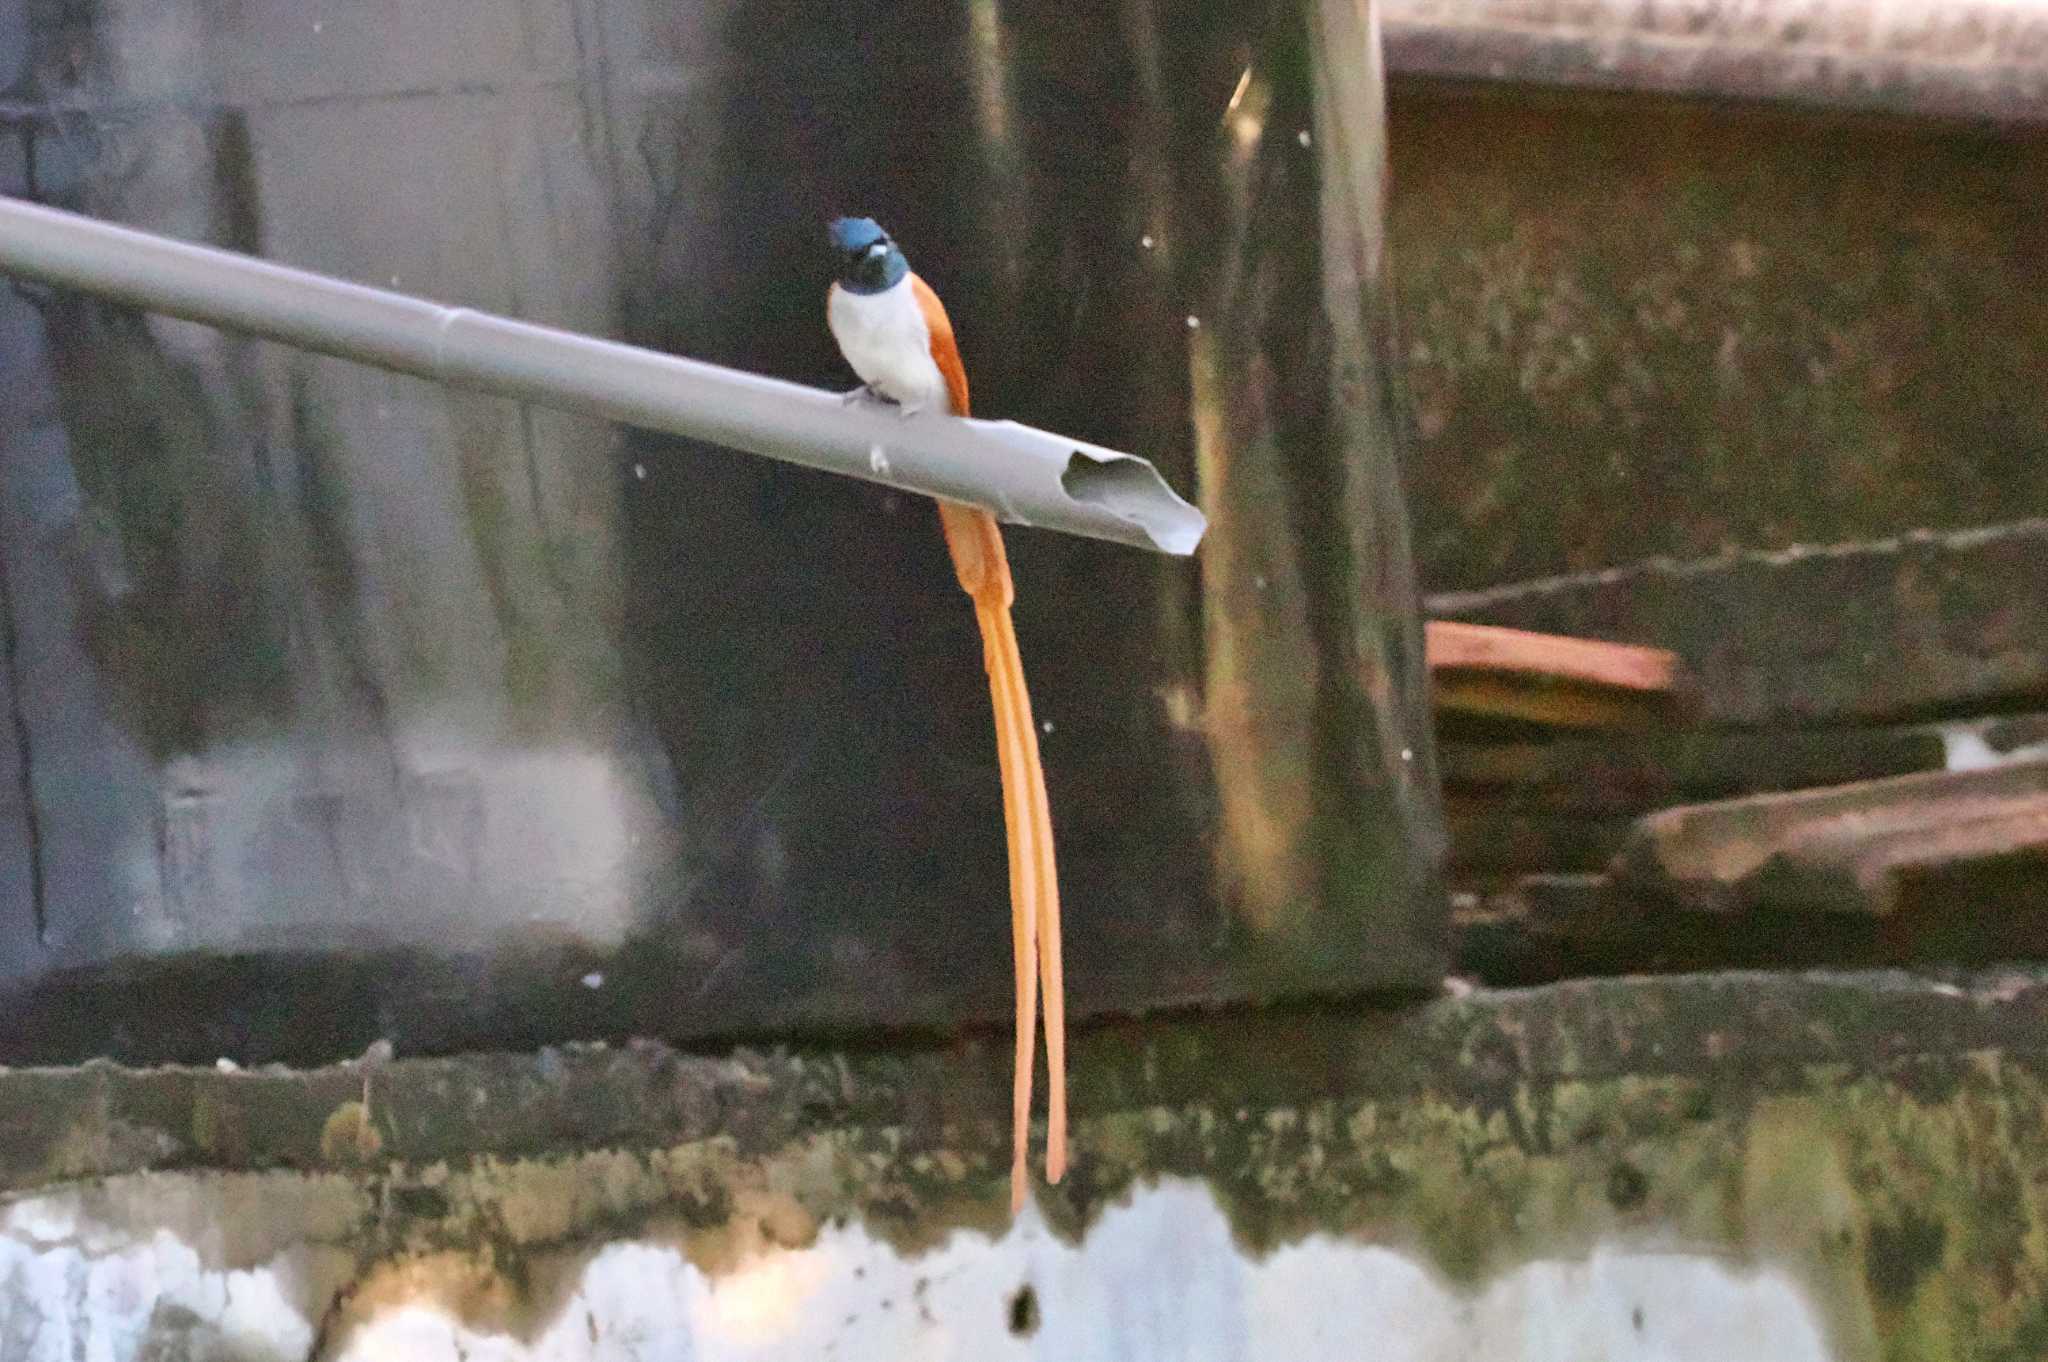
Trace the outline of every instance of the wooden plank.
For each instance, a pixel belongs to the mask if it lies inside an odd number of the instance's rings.
[[[1568,729],[1643,729],[1673,721],[1688,711],[1691,690],[1678,658],[1666,649],[1447,621],[1427,621],[1423,628],[1434,706],[1440,715],[1474,715]]]
[[[1432,682],[1433,705],[1440,714],[1466,714],[1569,729],[1638,730],[1672,722],[1685,712],[1687,697],[1682,666],[1669,650],[1435,619],[1425,623],[1426,654]]]
[[[1675,969],[1703,968],[1744,959],[1745,943],[1736,939],[1731,920],[1682,911],[1638,893],[1626,892],[1607,876],[1595,874],[1529,875],[1453,909],[1457,969],[1499,986],[1529,985],[1566,978]]]
[[[2048,519],[1951,534],[1915,533],[1899,539],[1826,548],[1744,553],[1688,563],[1659,562],[1427,599],[1424,613],[1437,618],[1662,647],[1676,653],[1697,685],[1703,722],[1736,726],[1900,720],[2048,696],[2048,593],[2040,589],[2042,562],[2048,562]]]
[[[1675,653],[1664,649],[1449,620],[1430,620],[1425,623],[1426,657],[1430,672],[1470,671],[1527,675],[1596,686],[1647,692],[1671,692],[1680,685],[1682,668]]]
[[[1439,766],[1446,789],[1474,796],[1489,796],[1531,812],[1644,813],[1662,807],[1857,782],[2005,759],[2048,743],[2048,715],[2035,714],[1953,723],[1766,731],[1701,730],[1556,736],[1546,740],[1483,741],[1448,734],[1438,744]]]
[[[1588,976],[1684,971],[1872,966],[1934,960],[1986,960],[2038,954],[2048,913],[2029,919],[2001,913],[1957,913],[1953,896],[1939,915],[1902,914],[1896,917],[1775,910],[1768,906],[1739,915],[1694,912],[1600,875],[1541,875],[1524,877],[1496,891],[1453,903],[1457,970],[1494,985],[1517,986]],[[1960,922],[1969,929],[1961,934],[1936,930]],[[1973,900],[2001,907],[2010,897]]]
[[[1963,865],[2033,857],[2048,851],[2048,761],[2036,760],[1985,770],[1912,775],[1821,790],[1769,795],[1665,810],[1639,820],[1611,869],[1623,886],[1704,911],[1813,910],[1885,915],[1900,907],[1903,886],[1918,876],[1955,873]]]

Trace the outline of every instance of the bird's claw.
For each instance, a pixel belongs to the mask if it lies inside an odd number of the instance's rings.
[[[883,407],[900,409],[902,405],[870,385],[864,384],[842,395],[842,404],[849,407],[860,406]]]
[[[899,419],[908,419],[927,409],[922,405],[905,405],[885,396],[869,385],[864,384],[842,395],[842,407],[863,406],[893,408]]]

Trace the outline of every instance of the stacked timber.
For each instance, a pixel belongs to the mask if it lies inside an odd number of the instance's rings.
[[[1467,969],[1498,981],[1594,971],[1741,964],[1964,961],[2048,953],[2048,713],[2048,626],[2048,522],[2035,521],[1958,534],[1919,533],[1886,542],[1657,564],[1430,599],[1428,637],[1459,921]]]

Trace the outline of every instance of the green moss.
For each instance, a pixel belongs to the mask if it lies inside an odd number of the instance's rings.
[[[1078,1237],[1136,1187],[1171,1176],[1205,1183],[1249,1252],[1264,1253],[1318,1233],[1395,1247],[1473,1290],[1521,1264],[1638,1243],[1773,1268],[1800,1285],[1844,1360],[2036,1357],[2048,1320],[2048,1092],[2037,1020],[2047,981],[1975,995],[1893,978],[1745,976],[1597,982],[1436,1002],[1403,1012],[1304,1009],[1089,1026],[1071,1050],[1074,1162],[1064,1183],[1035,1192],[1055,1232]],[[235,1170],[265,1207],[267,1253],[304,1207],[304,1235],[375,1273],[394,1263],[441,1262],[466,1289],[486,1279],[540,1320],[555,1276],[544,1265],[624,1235],[670,1238],[708,1271],[723,1271],[763,1244],[804,1244],[826,1224],[855,1222],[909,1254],[963,1231],[998,1233],[1007,1223],[1006,1045],[684,1058],[655,1047],[395,1062],[378,1070],[374,1142],[360,1138],[361,1074],[344,1066],[308,1074],[84,1071],[0,1074],[0,1105],[25,1119],[0,1129],[0,1183],[12,1188],[192,1162]]]

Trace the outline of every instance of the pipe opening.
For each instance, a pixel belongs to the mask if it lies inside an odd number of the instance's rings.
[[[1062,488],[1072,500],[1100,508],[1143,532],[1156,548],[1172,555],[1191,555],[1206,531],[1206,521],[1200,511],[1180,498],[1151,463],[1132,457],[1105,457],[1077,449],[1071,453],[1061,477]]]

